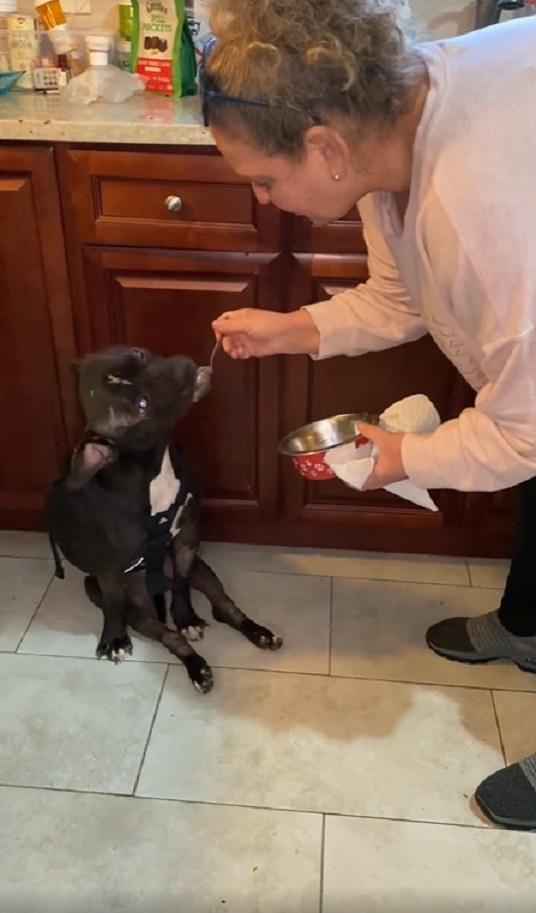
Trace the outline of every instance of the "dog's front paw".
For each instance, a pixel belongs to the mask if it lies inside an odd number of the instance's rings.
[[[194,687],[200,692],[204,694],[211,691],[214,683],[213,674],[212,670],[203,657],[199,656],[197,653],[183,661]]]
[[[132,655],[133,647],[130,637],[127,635],[115,638],[110,641],[101,640],[97,648],[96,653],[98,659],[105,657],[110,661],[119,664],[125,659],[127,655]]]
[[[280,649],[283,644],[283,639],[269,630],[250,619],[246,618],[240,628],[241,633],[256,646],[261,649],[275,651]]]
[[[207,624],[202,618],[197,618],[195,622],[183,627],[181,627],[180,632],[188,641],[197,641],[203,639],[206,626],[207,628]]]

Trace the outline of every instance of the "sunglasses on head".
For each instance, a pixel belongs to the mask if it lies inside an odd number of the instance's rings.
[[[205,127],[209,127],[210,123],[210,108],[211,102],[239,105],[243,105],[260,108],[291,111],[307,116],[315,125],[321,125],[323,122],[321,118],[311,113],[300,107],[289,105],[275,105],[267,101],[245,98],[221,93],[211,86],[211,78],[207,73],[205,67],[201,65],[198,72],[199,97],[200,97],[203,122]]]

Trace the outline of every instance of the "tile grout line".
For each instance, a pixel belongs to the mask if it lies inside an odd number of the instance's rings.
[[[496,723],[498,732],[501,750],[503,757],[505,767],[509,765],[506,757],[506,753],[501,729],[498,712],[495,699],[495,690],[490,688],[490,694]]]
[[[469,581],[469,587],[473,589],[473,581],[469,562],[466,558],[465,563],[466,567]]]
[[[15,650],[11,651],[13,654],[24,655],[23,653],[19,654],[18,652],[29,630],[35,619],[37,614],[43,603],[55,579],[55,574],[53,573],[46,587],[43,594],[39,600],[33,613],[17,643]]]
[[[322,811],[317,809],[293,808],[288,807],[251,805],[237,803],[170,797],[141,795],[128,792],[100,792],[96,790],[87,790],[71,788],[0,782],[0,789],[29,790],[84,796],[125,799],[137,802],[171,802],[180,804],[218,808],[230,808],[296,815],[309,815],[320,816],[325,819],[332,818],[385,822],[440,827],[459,828],[465,830],[493,831],[502,829],[483,823],[469,823],[454,821],[444,821],[428,819],[415,819],[384,815],[371,815],[333,811]]]
[[[311,573],[310,569],[301,571],[290,568],[280,570],[270,569],[242,567],[226,567],[226,570],[233,572],[259,574],[265,574],[277,576],[289,576],[338,579],[366,581],[377,583],[404,583],[416,586],[422,585],[431,586],[457,587],[470,589],[501,590],[504,585],[478,585],[473,583],[469,567],[465,561],[468,572],[469,582],[455,582],[432,580],[433,579],[416,580],[405,577],[377,577],[368,575],[327,573],[319,574]],[[51,559],[45,556],[0,554],[0,559],[40,561],[51,563]]]
[[[333,624],[333,588],[334,582],[333,577],[328,578],[330,582],[329,599],[329,624],[328,647],[328,675],[331,676],[332,672],[332,646]]]
[[[398,684],[419,687],[426,687],[484,692],[491,690],[489,685],[476,685],[436,682],[438,681],[416,681],[407,679],[389,678],[384,679],[370,678],[363,676],[353,676],[345,675],[338,673],[334,678],[344,680],[350,680],[366,682],[375,682],[387,684]],[[505,687],[497,685],[493,686],[493,690],[504,692],[510,694],[531,694],[536,696],[536,691],[533,689]],[[323,673],[310,673],[285,673],[288,674],[321,675]]]
[[[0,553],[0,559],[24,560],[48,562],[53,566],[53,560],[51,556],[39,555],[18,555],[7,553]]]
[[[100,659],[95,655],[89,655],[85,656],[73,654],[61,653],[48,653],[28,651],[17,652],[13,650],[4,650],[0,649],[0,656],[10,656],[27,657],[49,659],[56,659],[75,660],[83,662],[104,662],[105,665],[107,661]],[[140,665],[155,666],[180,665],[171,663],[165,660],[145,659],[136,659],[132,658],[129,660],[124,660],[116,665],[120,667],[127,664],[135,667]],[[98,636],[95,637],[96,641],[98,641]],[[255,671],[265,671],[263,670],[252,670]],[[238,667],[236,671],[241,671]]]
[[[397,678],[375,678],[361,675],[333,674],[329,672],[319,672],[249,666],[220,665],[212,661],[211,668],[216,669],[239,672],[248,672],[281,675],[310,676],[316,678],[330,678],[343,681],[352,681],[385,684],[460,690],[479,692],[499,691],[509,694],[527,694],[536,696],[536,690],[527,688],[520,688],[508,687],[498,684],[491,687],[487,685],[478,685],[432,681],[419,681]],[[84,662],[93,662],[98,661],[95,656],[85,656],[70,654],[25,651],[21,652],[0,649],[0,656],[13,656],[58,659],[78,660]],[[170,668],[181,668],[180,662],[170,664],[167,660],[149,659],[132,659],[125,661],[134,666],[143,665],[159,666],[166,665]]]
[[[317,574],[309,570],[299,571],[288,569],[282,570],[226,566],[225,572],[233,572],[255,574],[262,574],[278,576],[325,578],[334,577],[334,579],[367,581],[378,583],[394,583],[399,584],[404,583],[416,586],[422,585],[431,586],[457,587],[468,589],[473,587],[472,583],[458,581],[454,582],[433,580],[429,579],[417,580],[406,577],[379,577],[355,574],[325,573]],[[501,589],[501,586],[473,586],[478,589]]]
[[[145,745],[142,754],[132,793],[133,798],[136,794],[147,752],[152,735],[156,718],[160,705],[165,686],[167,681],[170,670],[170,664],[167,664],[159,694],[156,703],[155,709],[151,721]]]
[[[326,813],[322,813],[321,836],[320,857],[319,866],[319,913],[323,913],[324,901],[324,878],[325,856],[325,841],[326,819]]]
[[[486,823],[468,823],[449,821],[436,821],[429,819],[415,819],[390,816],[347,814],[339,812],[328,812],[323,813],[326,818],[335,818],[371,821],[387,821],[391,823],[409,824],[439,827],[459,828],[465,830],[494,831],[502,832],[502,828]],[[475,814],[475,820],[478,820]]]

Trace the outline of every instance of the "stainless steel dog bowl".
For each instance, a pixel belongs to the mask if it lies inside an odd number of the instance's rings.
[[[375,425],[379,424],[379,416],[366,413],[352,413],[334,416],[305,425],[292,432],[281,440],[278,448],[281,453],[288,456],[310,455],[315,453],[324,452],[335,447],[352,441],[359,437],[355,425],[361,421]]]
[[[311,481],[329,480],[336,477],[334,472],[325,460],[325,455],[335,447],[354,442],[356,449],[366,443],[366,439],[356,431],[356,425],[361,421],[376,425],[379,423],[379,416],[366,413],[353,413],[334,416],[308,424],[296,430],[281,440],[278,448],[281,453],[292,458],[295,467],[302,476]]]

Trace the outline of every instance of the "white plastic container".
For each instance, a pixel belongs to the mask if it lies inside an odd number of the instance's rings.
[[[99,66],[106,66],[110,64],[111,49],[112,41],[112,35],[108,32],[92,32],[86,36],[86,45],[89,56],[89,63],[90,67]]]

